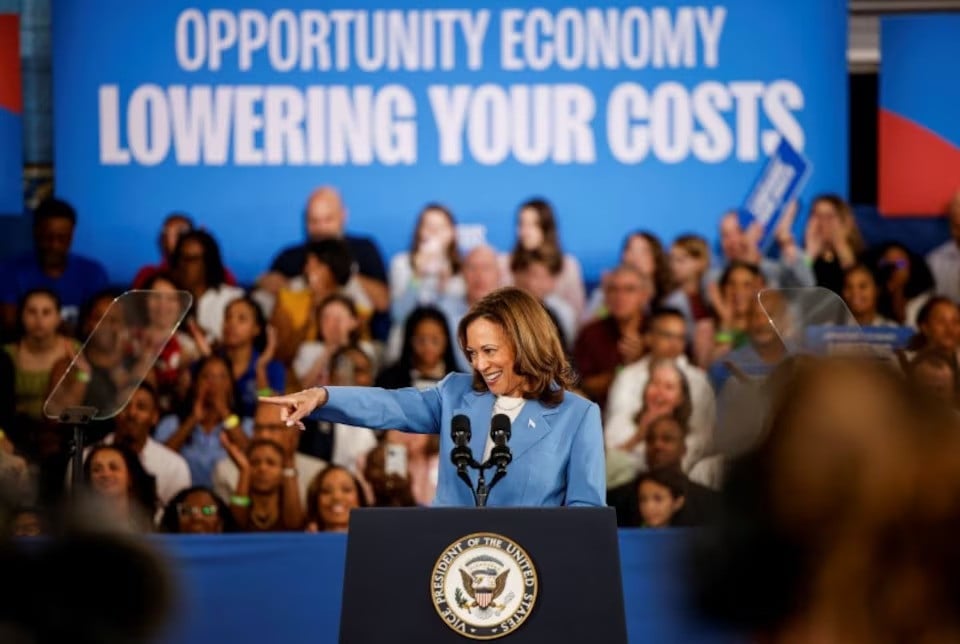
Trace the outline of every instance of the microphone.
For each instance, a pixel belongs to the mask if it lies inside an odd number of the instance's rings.
[[[504,414],[497,414],[493,416],[491,423],[491,436],[494,446],[491,451],[490,462],[498,467],[498,472],[505,472],[505,468],[512,460],[512,454],[507,443],[511,436],[511,422],[509,417]]]
[[[451,461],[455,465],[458,477],[464,482],[471,491],[476,502],[476,495],[474,491],[472,482],[467,472],[467,467],[474,461],[469,443],[472,436],[470,419],[466,415],[458,414],[451,420],[451,436],[455,445],[451,452]]]
[[[470,418],[463,414],[459,414],[453,417],[451,424],[451,436],[456,446],[461,447],[469,445],[472,436]]]

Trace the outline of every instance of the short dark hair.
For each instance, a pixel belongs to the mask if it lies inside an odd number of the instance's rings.
[[[341,286],[346,285],[352,274],[353,258],[347,243],[340,239],[324,239],[318,241],[308,242],[306,250],[308,256],[312,255],[329,268],[337,284]]]
[[[758,265],[740,260],[733,260],[727,264],[720,277],[719,281],[719,285],[721,289],[725,288],[728,284],[734,271],[739,270],[745,270],[749,272],[755,277],[764,281],[764,277],[760,270]]]
[[[643,332],[647,333],[651,332],[656,321],[666,318],[671,317],[680,319],[686,324],[687,319],[679,309],[672,307],[656,307],[645,319],[643,325]]]
[[[671,468],[662,468],[656,470],[648,471],[641,474],[638,478],[636,482],[637,493],[639,498],[639,489],[641,484],[648,481],[653,482],[669,489],[674,498],[682,498],[686,496],[686,482],[684,476],[680,473]]]
[[[54,197],[49,197],[40,203],[34,212],[33,226],[36,227],[43,221],[58,218],[68,219],[72,224],[76,225],[77,221],[77,215],[76,211],[72,205],[65,201]]]

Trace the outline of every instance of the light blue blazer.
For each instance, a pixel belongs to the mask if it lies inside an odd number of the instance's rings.
[[[489,507],[600,506],[605,506],[605,463],[600,410],[597,405],[571,392],[565,392],[562,404],[549,408],[534,400],[527,400],[513,425],[509,443],[513,456],[506,475],[490,492],[487,503]],[[413,388],[390,390],[368,387],[327,387],[329,397],[326,404],[312,413],[314,417],[325,421],[378,429],[396,429],[419,433],[439,433],[441,441],[438,484],[434,506],[474,506],[472,493],[458,476],[450,458],[453,443],[450,432],[452,418],[460,413],[469,417],[472,431],[471,448],[475,458],[480,461],[489,434],[495,396],[488,392],[479,393],[472,390],[472,375],[452,373],[433,388],[421,391]],[[475,488],[478,473],[470,468],[470,475]],[[486,476],[489,484],[495,470],[490,469]]]

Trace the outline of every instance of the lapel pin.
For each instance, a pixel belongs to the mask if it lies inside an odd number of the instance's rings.
[[[536,424],[533,419],[529,419],[528,422],[528,427],[531,428],[536,428]]]

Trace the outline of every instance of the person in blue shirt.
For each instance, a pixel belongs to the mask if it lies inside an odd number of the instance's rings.
[[[470,447],[475,459],[484,461],[493,448],[488,429],[493,415],[505,414],[510,420],[512,429],[509,444],[513,459],[504,478],[490,493],[488,506],[605,506],[605,467],[600,407],[571,391],[574,375],[549,315],[534,297],[515,287],[500,288],[476,303],[458,325],[458,342],[472,366],[472,374],[451,373],[435,386],[421,391],[414,388],[392,390],[364,387],[327,387],[310,389],[290,395],[267,397],[260,400],[283,406],[281,417],[289,426],[300,426],[307,414],[328,421],[378,429],[399,429],[412,432],[440,434],[441,454],[449,455],[454,445],[450,430],[453,417],[465,414],[473,427]],[[474,498],[449,459],[441,460],[434,506],[474,506]],[[476,472],[470,476],[476,486]]]
[[[10,332],[16,325],[16,305],[23,295],[34,289],[45,288],[55,292],[60,299],[62,307],[61,315],[69,327],[76,323],[79,309],[90,297],[106,288],[108,284],[107,272],[99,262],[70,252],[77,220],[76,210],[68,203],[55,198],[50,198],[41,203],[34,213],[33,227],[34,249],[30,252],[0,264],[0,274],[4,275],[0,283],[0,310],[4,332]]]

